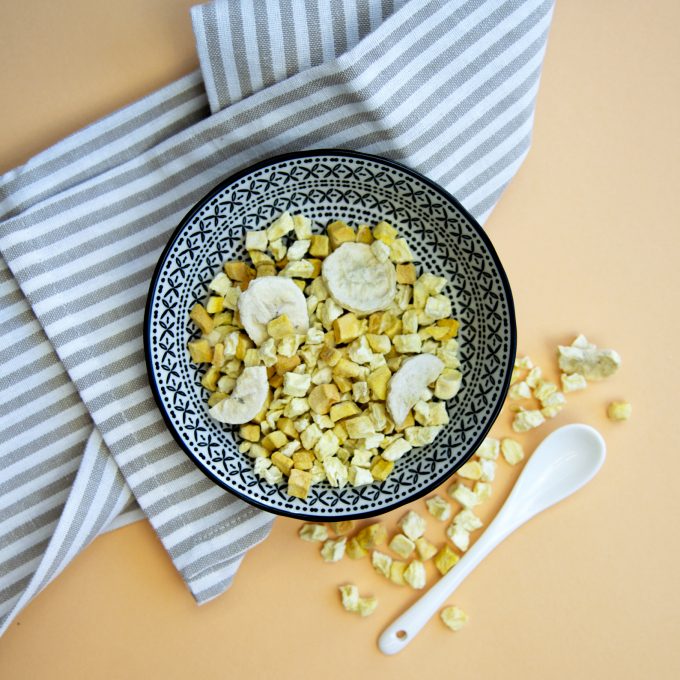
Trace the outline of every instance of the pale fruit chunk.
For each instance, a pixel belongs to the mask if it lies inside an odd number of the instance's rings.
[[[246,291],[241,294],[238,300],[238,305],[241,322],[251,339],[259,346],[268,338],[267,324],[273,320],[284,315],[290,320],[296,334],[305,335],[309,328],[309,319],[305,296],[295,283],[289,278],[273,276],[266,276],[251,281]]]
[[[218,403],[209,410],[211,416],[221,422],[231,424],[243,424],[253,419],[262,410],[268,395],[269,388],[266,369],[264,366],[245,367],[237,380],[231,395]]]
[[[430,384],[435,382],[444,369],[444,363],[438,358],[430,354],[422,354],[405,360],[399,369],[391,378],[388,385],[386,405],[395,425],[400,426],[406,418],[410,410],[419,400],[425,388]]]
[[[339,305],[352,312],[366,314],[386,309],[391,305],[396,293],[396,269],[390,261],[380,262],[367,244],[347,242],[343,244],[323,261],[322,272],[323,279],[331,295]]]

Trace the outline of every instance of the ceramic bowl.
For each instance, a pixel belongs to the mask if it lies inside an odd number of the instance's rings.
[[[508,388],[516,350],[516,331],[512,298],[506,275],[488,236],[456,199],[426,177],[388,159],[342,150],[316,150],[283,155],[258,163],[225,180],[198,202],[180,223],[159,259],[150,288],[144,325],[146,357],[151,388],[169,430],[195,465],[218,485],[254,505],[276,514],[321,521],[365,517],[383,513],[423,496],[445,481],[473,454],[498,415]],[[245,258],[244,231],[262,229],[284,210],[311,217],[316,234],[336,218],[354,225],[385,220],[395,225],[411,246],[418,267],[446,277],[450,282],[445,291],[452,301],[453,316],[460,321],[459,344],[463,385],[458,395],[447,403],[450,422],[431,445],[411,450],[397,462],[387,481],[361,487],[333,488],[326,482],[314,485],[305,501],[287,495],[286,484],[270,485],[254,475],[252,459],[238,451],[237,427],[222,424],[209,417],[206,391],[201,385],[202,368],[191,363],[186,346],[197,333],[187,314],[194,303],[206,300],[208,283],[226,260]]]

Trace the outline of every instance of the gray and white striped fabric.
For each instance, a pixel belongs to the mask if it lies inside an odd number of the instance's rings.
[[[220,0],[191,10],[202,69],[70,137],[0,179],[0,334],[4,340],[0,358],[0,631],[6,628],[14,615],[99,533],[141,516],[132,496],[150,521],[198,603],[225,591],[246,551],[267,536],[272,518],[215,487],[193,467],[166,431],[147,384],[142,345],[142,311],[152,270],[170,233],[190,206],[224,177],[264,157],[291,150],[326,147],[358,149],[400,160],[445,186],[483,223],[528,152],[538,85],[552,11],[552,0],[411,0],[407,2],[332,0]]]

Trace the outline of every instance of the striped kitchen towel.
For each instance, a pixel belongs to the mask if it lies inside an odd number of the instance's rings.
[[[303,0],[219,0],[191,10],[201,69],[79,132],[0,178],[0,432],[0,630],[99,533],[142,516],[148,518],[198,603],[225,591],[246,551],[267,536],[272,518],[217,488],[195,469],[166,430],[147,385],[142,343],[143,310],[150,277],[165,242],[187,209],[225,176],[273,154],[308,148],[342,147],[388,156],[423,172],[458,197],[483,223],[529,149],[536,96],[552,11],[552,0]]]

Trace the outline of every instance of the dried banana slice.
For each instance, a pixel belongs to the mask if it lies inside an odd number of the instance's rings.
[[[262,366],[246,367],[237,380],[231,395],[219,402],[209,410],[211,416],[222,423],[235,424],[241,424],[249,422],[261,411],[267,398],[269,389],[266,368]]]
[[[332,297],[344,308],[359,314],[366,314],[386,309],[392,304],[396,291],[396,269],[390,261],[379,262],[368,244],[348,242],[343,244],[323,261],[322,272],[323,279]]]
[[[391,378],[388,385],[386,404],[394,423],[398,427],[404,422],[410,410],[420,399],[425,388],[436,380],[444,369],[444,363],[434,355],[428,354],[421,354],[404,361],[400,368]]]
[[[309,328],[309,318],[305,297],[303,293],[291,279],[285,277],[265,276],[251,281],[246,291],[241,294],[238,300],[238,305],[241,322],[252,340],[259,346],[268,338],[267,325],[272,320],[285,314],[290,321],[296,334],[305,335]]]

